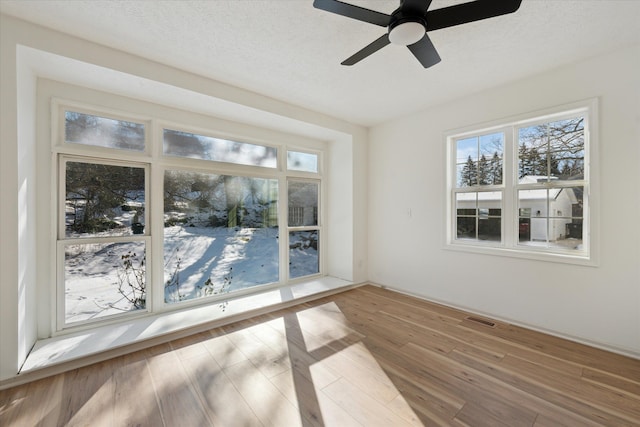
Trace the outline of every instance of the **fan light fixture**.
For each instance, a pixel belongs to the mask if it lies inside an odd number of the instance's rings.
[[[423,38],[426,32],[424,25],[418,22],[409,21],[410,22],[401,23],[390,29],[389,34],[389,41],[394,44],[398,45],[407,46],[414,44]]]

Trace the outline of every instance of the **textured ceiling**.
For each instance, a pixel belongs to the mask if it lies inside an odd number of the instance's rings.
[[[432,68],[424,70],[406,48],[391,45],[352,67],[341,66],[340,62],[384,33],[382,28],[314,9],[310,0],[109,1],[89,0],[62,1],[50,0],[14,1],[0,0],[0,11],[29,21],[293,104],[363,125],[373,125],[504,83],[640,42],[640,0],[524,0],[519,11],[513,14],[433,32],[429,34],[443,61]],[[350,1],[351,3],[390,14],[399,5],[397,0]],[[430,10],[465,1],[434,0]]]

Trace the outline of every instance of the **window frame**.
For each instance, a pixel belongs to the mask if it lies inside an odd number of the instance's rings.
[[[323,188],[321,179],[313,178],[294,176],[288,176],[286,179],[286,202],[287,200],[285,221],[286,225],[286,250],[287,254],[286,261],[286,281],[294,283],[322,276],[324,270],[323,265],[324,257],[322,251],[324,244],[322,240],[322,192]],[[318,246],[317,250],[318,256],[318,273],[291,278],[290,269],[290,237],[292,232],[299,232],[301,231],[316,231],[318,236]],[[317,184],[318,188],[317,210],[316,217],[316,224],[312,225],[289,225],[289,200],[288,196],[289,188],[289,183],[292,182],[312,183]]]
[[[57,158],[58,184],[55,239],[56,249],[56,293],[56,330],[62,330],[72,328],[80,328],[98,323],[104,323],[143,316],[152,312],[152,305],[153,287],[146,289],[147,301],[144,309],[136,310],[97,317],[93,319],[81,320],[68,323],[66,317],[66,306],[65,271],[64,267],[65,261],[65,245],[87,245],[103,243],[118,243],[143,242],[145,246],[145,254],[151,254],[151,235],[149,231],[151,227],[150,210],[145,207],[145,231],[141,234],[81,237],[67,237],[65,224],[66,216],[66,163],[73,162],[95,164],[111,166],[134,167],[143,169],[145,177],[145,206],[149,202],[148,197],[150,186],[150,165],[142,162],[125,161],[91,157],[74,154],[59,154]],[[148,284],[151,278],[150,270],[145,269],[145,279]]]
[[[447,131],[444,135],[445,145],[445,192],[446,196],[445,211],[444,249],[449,250],[563,263],[591,266],[598,266],[598,187],[598,98],[585,100],[485,123]],[[530,184],[519,183],[518,174],[518,129],[525,127],[574,117],[581,116],[585,118],[584,129],[584,179]],[[519,244],[519,214],[518,191],[523,189],[540,188],[562,188],[584,186],[583,243],[584,250],[580,251],[530,246]],[[480,186],[457,188],[456,142],[462,139],[500,131],[504,131],[503,176],[502,184],[498,186]],[[456,193],[476,191],[502,191],[502,242],[464,241],[456,238]]]
[[[451,152],[451,162],[447,163],[456,177],[452,178],[450,199],[452,213],[455,217],[452,221],[451,237],[455,244],[474,246],[500,247],[504,246],[505,226],[505,202],[507,190],[505,182],[506,176],[506,170],[510,152],[508,148],[510,137],[507,127],[503,127],[487,129],[477,132],[466,132],[459,135],[452,136],[449,144]],[[486,136],[500,133],[503,135],[502,168],[502,180],[501,184],[488,184],[468,186],[462,187],[457,185],[457,165],[456,146],[458,141],[472,137],[479,137]],[[490,193],[492,192],[500,193],[501,197],[500,204],[501,213],[500,217],[501,221],[501,238],[500,242],[485,240],[461,239],[457,238],[457,194],[471,194],[475,193],[477,197],[481,193]],[[478,233],[478,228],[480,217],[479,208],[476,201],[477,212],[475,216],[476,220],[476,236]]]
[[[166,119],[162,114],[146,116],[127,111],[100,107],[94,103],[86,103],[54,97],[49,100],[51,120],[51,167],[53,196],[51,202],[53,215],[50,222],[51,262],[56,281],[50,288],[50,335],[56,336],[169,312],[210,304],[314,279],[326,275],[323,260],[324,243],[318,247],[319,273],[289,280],[289,260],[287,212],[288,201],[287,188],[288,179],[308,179],[319,183],[318,223],[314,228],[318,230],[319,242],[324,236],[321,230],[325,213],[323,209],[323,150],[294,144],[288,138],[283,142],[270,137],[270,132],[264,132],[268,138],[256,137],[251,130],[244,135],[246,128],[240,125],[238,134],[216,128],[216,119],[210,128],[193,124],[201,120],[197,113],[193,113],[194,119],[189,116],[181,116],[181,122]],[[277,282],[259,285],[225,294],[200,297],[175,303],[164,302],[163,282],[163,266],[161,262],[163,255],[163,177],[167,170],[238,176],[276,180],[278,184],[279,273]],[[116,241],[145,241],[147,261],[145,274],[149,285],[146,290],[146,306],[144,310],[136,310],[85,321],[66,322],[64,278],[65,248],[70,240],[64,234],[65,169],[62,165],[69,160],[101,164],[145,167],[145,230],[143,235],[111,236]],[[275,168],[262,166],[183,157],[165,154],[163,148],[163,132],[164,128],[277,149]],[[145,148],[141,151],[65,142],[65,114],[66,110],[117,120],[145,124]],[[287,170],[287,150],[318,155],[318,172]],[[92,243],[97,239],[85,237],[71,241],[77,243]],[[302,144],[315,144],[303,140]],[[89,102],[96,101],[90,96]],[[97,238],[102,242],[106,238]]]

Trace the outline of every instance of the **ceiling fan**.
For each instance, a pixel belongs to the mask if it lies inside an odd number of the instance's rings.
[[[517,11],[520,6],[522,0],[478,0],[429,11],[428,10],[432,0],[400,0],[400,6],[390,15],[335,0],[314,0],[313,7],[330,12],[383,27],[387,27],[387,33],[377,39],[341,63],[343,65],[353,65],[391,43],[406,46],[426,69],[438,63],[441,59],[430,39],[427,32],[511,13]]]

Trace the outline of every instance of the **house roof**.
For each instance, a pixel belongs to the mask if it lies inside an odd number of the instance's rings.
[[[373,125],[457,98],[640,42],[640,2],[620,0],[526,0],[516,13],[428,33],[442,58],[441,63],[425,71],[405,47],[389,46],[352,67],[340,66],[342,61],[384,33],[386,29],[312,8],[312,0],[281,1],[261,0],[174,1],[170,2],[94,0],[1,0],[0,12],[10,15],[257,93],[358,124]],[[398,5],[398,0],[347,0],[353,4],[390,14]],[[460,0],[433,0],[431,10],[465,2]]]

